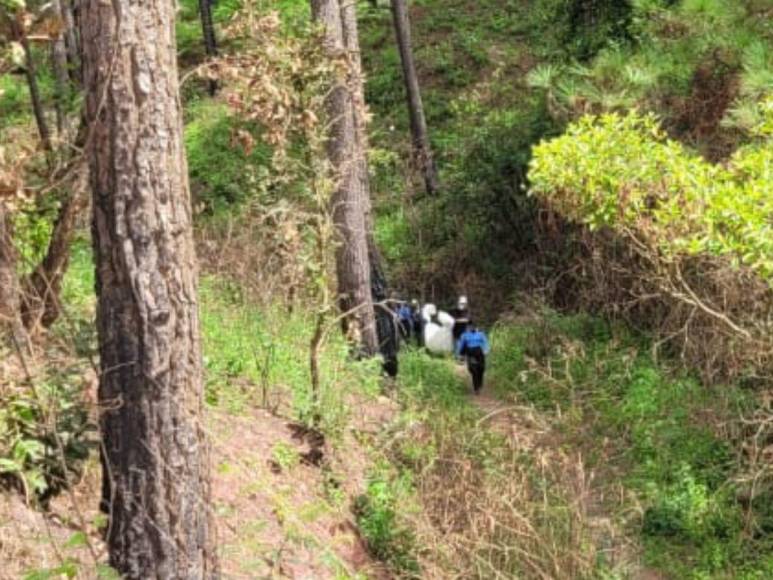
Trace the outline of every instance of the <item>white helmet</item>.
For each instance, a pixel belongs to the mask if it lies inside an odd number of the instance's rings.
[[[466,308],[468,305],[468,301],[467,296],[463,295],[461,295],[458,300],[458,307],[461,309]]]

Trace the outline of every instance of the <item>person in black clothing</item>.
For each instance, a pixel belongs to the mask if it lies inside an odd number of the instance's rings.
[[[412,330],[418,346],[420,348],[424,346],[424,339],[423,335],[424,327],[424,322],[419,302],[416,298],[411,301],[412,321]]]
[[[454,347],[456,348],[461,337],[467,329],[470,322],[470,317],[467,297],[463,295],[459,297],[459,298],[456,308],[450,310],[449,314],[453,317],[455,321],[453,329],[453,333]]]

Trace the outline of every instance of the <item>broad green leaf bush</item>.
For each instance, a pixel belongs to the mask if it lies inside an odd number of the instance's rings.
[[[48,369],[44,375],[33,378],[34,388],[27,384],[7,385],[0,392],[0,483],[19,485],[28,501],[44,501],[77,480],[94,444],[93,432],[96,428],[91,421],[82,398],[80,381],[78,375],[84,370],[80,365],[70,369]]]
[[[540,144],[535,149],[530,171],[531,191],[567,218],[595,229],[606,227],[626,232],[658,248],[666,261],[676,254],[705,254],[729,259],[735,266],[746,266],[769,283],[773,280],[773,171],[773,142],[769,139],[773,120],[773,98],[765,103],[766,117],[756,128],[758,141],[738,150],[726,165],[717,165],[709,163],[666,135],[659,127],[654,116],[635,113],[588,116],[571,125],[563,136]]]

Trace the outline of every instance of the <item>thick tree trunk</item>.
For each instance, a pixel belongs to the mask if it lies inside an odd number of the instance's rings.
[[[26,352],[28,345],[28,337],[21,319],[20,310],[20,292],[17,274],[16,262],[16,251],[13,243],[11,222],[9,213],[4,204],[0,200],[0,331],[7,331],[11,338]]]
[[[97,320],[101,371],[99,393],[104,451],[105,477],[109,477],[104,504],[111,516],[107,541],[111,563],[125,578],[192,579],[210,578],[216,575],[214,536],[210,523],[209,457],[202,424],[202,376],[196,278],[197,268],[192,235],[190,198],[183,144],[174,30],[174,3],[163,0],[126,0],[121,3],[85,0],[81,10],[81,32],[87,117],[93,134],[88,154],[93,198],[93,232],[98,294]]]
[[[356,111],[356,97],[350,87],[349,78],[345,78],[330,92],[327,105],[331,130],[328,142],[328,154],[336,176],[335,191],[331,201],[333,218],[340,235],[341,243],[336,253],[337,274],[341,307],[344,312],[353,311],[348,320],[348,327],[357,337],[365,354],[372,355],[379,351],[371,292],[371,281],[364,205],[368,196],[362,173],[362,159],[364,155],[358,136],[358,121]],[[312,13],[315,20],[323,24],[325,28],[325,47],[332,59],[346,58],[341,9],[338,0],[311,0]]]
[[[34,332],[39,326],[48,328],[57,320],[61,312],[60,298],[62,282],[69,262],[70,250],[76,229],[77,218],[85,203],[84,187],[85,183],[85,168],[81,172],[83,179],[78,181],[71,192],[63,201],[56,220],[46,255],[42,261],[35,269],[25,283],[25,294],[23,300],[22,315],[26,328]]]
[[[382,262],[382,258],[375,241],[367,154],[369,147],[367,132],[367,107],[364,95],[364,77],[362,69],[357,19],[356,4],[352,2],[345,2],[341,8],[344,42],[349,62],[349,76],[348,83],[354,99],[355,111],[357,150],[357,171],[363,197],[362,201],[370,266],[371,286],[371,297],[375,304],[384,303],[388,297],[388,285]],[[398,337],[392,311],[385,306],[375,306],[375,312],[379,349],[384,360],[385,368],[389,374],[394,376],[397,372]]]
[[[218,55],[217,43],[212,13],[212,0],[199,0],[199,10],[206,53],[209,58],[214,58]],[[217,91],[218,85],[214,79],[209,81],[209,89],[210,95],[214,95]]]
[[[392,11],[397,43],[401,58],[409,113],[414,152],[423,176],[427,193],[431,195],[436,194],[440,186],[436,167],[431,149],[417,74],[413,54],[409,16],[405,0],[391,0]]]

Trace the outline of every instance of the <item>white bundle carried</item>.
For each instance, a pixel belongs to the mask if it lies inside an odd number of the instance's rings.
[[[426,304],[422,310],[422,315],[424,322],[424,344],[429,351],[436,354],[450,354],[454,351],[453,336],[454,317],[445,312],[438,312],[437,307],[433,304]],[[437,320],[432,320],[434,316]]]

